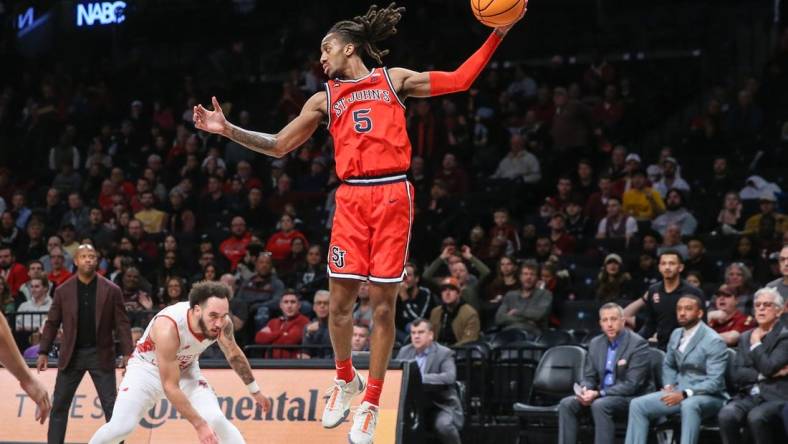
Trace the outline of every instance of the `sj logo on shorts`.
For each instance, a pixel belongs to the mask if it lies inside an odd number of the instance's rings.
[[[340,247],[335,245],[331,249],[331,256],[330,260],[336,267],[342,269],[345,265],[345,259],[346,251],[341,249]]]

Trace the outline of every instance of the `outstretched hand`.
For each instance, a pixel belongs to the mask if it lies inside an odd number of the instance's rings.
[[[221,135],[227,126],[227,121],[219,104],[219,103],[214,95],[211,100],[212,100],[213,111],[208,110],[200,104],[194,106],[193,113],[193,120],[196,128],[208,132]]]
[[[495,32],[497,32],[501,36],[505,36],[519,21],[523,19],[527,11],[528,0],[525,0],[525,5],[521,14],[515,21],[508,25],[495,28]]]

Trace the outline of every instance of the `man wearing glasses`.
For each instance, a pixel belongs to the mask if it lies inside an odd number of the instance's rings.
[[[748,427],[754,443],[761,444],[778,442],[778,437],[772,434],[773,422],[779,422],[782,409],[788,399],[788,327],[780,321],[784,303],[782,296],[774,288],[765,288],[756,292],[754,299],[754,312],[758,327],[742,334],[739,342],[733,374],[736,385],[742,391],[719,412],[720,433],[724,444],[732,444],[742,442],[741,427]]]

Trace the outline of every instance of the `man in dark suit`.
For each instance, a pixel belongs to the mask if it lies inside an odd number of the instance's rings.
[[[78,272],[58,287],[42,334],[37,365],[40,372],[46,370],[48,362],[47,356],[62,322],[63,331],[53,403],[48,433],[48,444],[64,443],[69,410],[74,394],[86,371],[90,373],[98,394],[106,420],[110,419],[116,397],[115,361],[118,354],[123,356],[121,367],[125,365],[132,351],[130,324],[125,311],[121,290],[113,283],[96,273],[97,263],[96,251],[91,245],[83,244],[76,249],[75,260]],[[114,337],[120,342],[120,353],[115,350]]]
[[[422,319],[416,319],[411,324],[410,332],[411,344],[407,345],[400,350],[397,359],[417,362],[427,394],[430,399],[433,408],[427,411],[428,417],[434,417],[432,424],[442,444],[460,444],[459,430],[462,428],[464,420],[461,403],[455,386],[456,380],[456,368],[454,360],[454,352],[450,349],[435,342],[432,326],[429,321]]]
[[[741,390],[740,394],[719,412],[720,433],[724,444],[740,443],[744,440],[740,428],[749,425],[749,431],[755,444],[768,444],[776,442],[772,433],[773,423],[780,422],[782,409],[788,399],[788,376],[784,369],[788,364],[788,327],[779,321],[783,310],[783,299],[775,288],[764,288],[756,292],[754,299],[754,316],[759,326],[744,333],[740,337],[733,374],[736,384]]]
[[[614,417],[625,417],[631,398],[654,390],[654,385],[649,373],[650,364],[648,344],[646,340],[626,329],[623,308],[614,303],[607,303],[601,307],[599,311],[602,334],[592,339],[590,343],[585,365],[583,378],[580,382],[581,390],[578,394],[564,398],[559,405],[559,444],[575,444],[577,440],[577,415],[590,407],[595,426],[595,444],[613,443],[615,436]]]

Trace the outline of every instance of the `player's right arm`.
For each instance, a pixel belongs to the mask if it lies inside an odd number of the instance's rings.
[[[278,158],[282,157],[300,146],[309,139],[325,116],[327,111],[326,106],[326,93],[321,91],[313,95],[304,105],[299,115],[276,134],[270,134],[252,131],[239,127],[227,121],[216,98],[212,97],[213,112],[200,105],[194,106],[193,117],[196,128],[226,137],[247,148],[262,154]]]
[[[181,415],[185,419],[196,429],[201,444],[218,444],[218,439],[208,424],[193,407],[179,386],[180,378],[180,371],[176,355],[179,344],[178,332],[173,322],[166,318],[159,317],[154,320],[154,325],[150,334],[155,346],[156,356],[162,385],[165,395]]]

